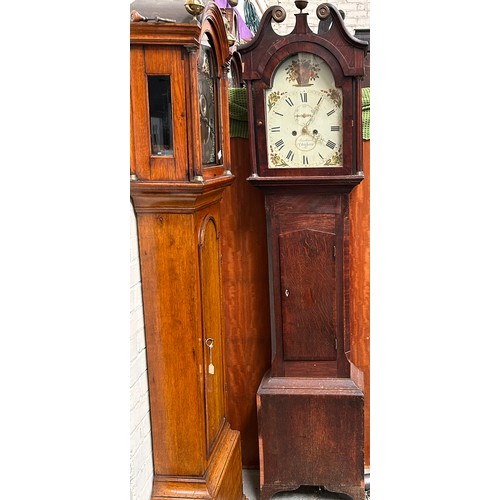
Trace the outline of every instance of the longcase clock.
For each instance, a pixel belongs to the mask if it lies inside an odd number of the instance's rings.
[[[248,182],[264,191],[269,255],[272,346],[272,367],[263,379],[257,392],[261,500],[267,500],[278,491],[295,489],[302,485],[315,485],[346,494],[355,500],[364,500],[363,425],[363,375],[350,361],[349,294],[349,194],[363,179],[361,121],[361,87],[367,43],[351,36],[346,29],[339,11],[331,4],[320,4],[316,11],[319,20],[317,33],[311,30],[304,10],[307,1],[295,1],[299,9],[294,30],[286,36],[277,35],[271,23],[285,20],[286,14],[282,6],[271,7],[264,13],[255,39],[239,48],[247,90],[249,125],[253,170]]]
[[[203,499],[237,500],[243,498],[239,432],[231,429],[226,417],[223,336],[224,322],[221,291],[220,202],[223,192],[233,181],[230,164],[228,102],[228,75],[230,56],[226,30],[221,12],[213,2],[204,7],[200,0],[183,2],[143,0],[131,3],[131,195],[137,216],[144,309],[152,433],[154,474],[152,498]]]

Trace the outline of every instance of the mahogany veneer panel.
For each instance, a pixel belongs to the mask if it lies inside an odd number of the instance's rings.
[[[335,310],[331,305],[335,303],[335,266],[332,266],[332,249],[335,244],[335,233],[305,229],[284,233],[279,236],[281,279],[281,289],[286,291],[283,300],[287,304],[283,309],[283,336],[284,361],[309,360],[336,360],[336,353],[334,338]],[[304,334],[310,326],[315,332],[314,338]]]
[[[299,191],[296,186],[287,185],[266,194],[266,210],[268,221],[268,239],[274,250],[272,254],[274,274],[272,282],[273,290],[273,315],[276,354],[273,361],[272,370],[273,376],[308,376],[312,377],[335,376],[349,376],[348,360],[344,352],[344,311],[347,307],[348,289],[343,260],[347,252],[348,232],[344,231],[348,215],[347,194],[337,192],[336,186],[302,186]],[[311,320],[311,301],[317,320]],[[319,319],[324,319],[330,322],[319,327]],[[328,339],[328,330],[334,335]],[[289,235],[300,235],[291,239]],[[297,295],[300,300],[293,300]]]
[[[350,245],[351,273],[351,307],[350,311],[351,331],[351,358],[354,364],[363,372],[364,378],[365,406],[365,422],[364,426],[365,444],[365,466],[369,467],[370,463],[370,141],[363,141],[364,172],[365,180],[354,189],[351,195],[350,207],[351,213],[351,240]]]
[[[258,467],[259,462],[258,445],[257,414],[255,396],[262,377],[271,364],[271,345],[266,224],[263,193],[245,180],[250,174],[250,163],[249,140],[240,138],[231,138],[231,157],[232,171],[236,178],[232,186],[226,189],[221,204],[221,239],[223,262],[223,294],[225,325],[225,347],[227,402],[227,417],[233,428],[241,432],[243,467]]]

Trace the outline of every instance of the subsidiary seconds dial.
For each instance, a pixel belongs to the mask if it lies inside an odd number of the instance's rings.
[[[342,98],[341,91],[335,87],[331,72],[321,59],[309,54],[296,54],[282,63],[276,74],[273,88],[268,90],[266,95],[268,160],[268,168],[342,167]]]

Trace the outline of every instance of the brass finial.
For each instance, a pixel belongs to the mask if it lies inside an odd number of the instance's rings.
[[[188,13],[192,15],[194,19],[204,10],[205,6],[205,5],[202,0],[185,0],[185,1],[184,5]]]
[[[295,5],[302,13],[302,10],[306,8],[308,4],[308,1],[306,0],[295,0]]]
[[[231,32],[230,24],[228,19],[224,17],[223,20],[225,28],[229,46],[231,47],[235,44],[236,40],[236,39],[232,33]]]

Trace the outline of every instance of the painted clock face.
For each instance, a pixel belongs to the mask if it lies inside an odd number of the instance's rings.
[[[278,68],[274,76],[272,88],[266,90],[266,108],[268,168],[301,168],[342,167],[342,91],[336,87],[333,75],[330,69],[322,59],[310,53],[297,53],[286,59]]]
[[[208,36],[205,34],[202,40],[198,62],[199,101],[200,113],[202,164],[211,164],[216,162],[217,132],[215,92],[216,94],[216,85],[214,57],[213,51]]]

